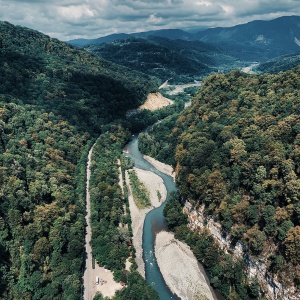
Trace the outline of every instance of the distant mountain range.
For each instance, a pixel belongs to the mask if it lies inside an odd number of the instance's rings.
[[[229,50],[241,58],[250,58],[260,60],[275,57],[280,55],[292,53],[300,50],[300,16],[291,16],[289,17],[282,17],[269,21],[253,21],[248,23],[227,28],[213,28],[202,31],[194,35],[195,39],[216,44],[221,46]],[[259,53],[259,57],[255,56]]]
[[[157,36],[167,38],[172,40],[199,41],[211,43],[228,51],[233,55],[241,59],[263,61],[281,55],[294,53],[300,50],[300,16],[287,16],[268,21],[254,21],[244,24],[238,25],[231,27],[222,27],[206,29],[193,34],[182,30],[176,29],[162,30],[128,34],[123,33],[110,35],[96,39],[78,39],[69,41],[70,44],[80,47],[84,47],[90,44],[98,44],[111,42],[117,40],[123,40],[132,37],[142,37]]]
[[[155,36],[167,38],[173,40],[179,39],[184,40],[190,41],[197,40],[193,37],[194,35],[185,31],[178,29],[166,29],[164,30],[160,30],[143,32],[127,34],[123,33],[117,34],[113,34],[95,39],[76,39],[68,41],[68,43],[75,46],[82,47],[92,44],[96,44],[107,43],[112,42],[116,40],[124,40],[133,37],[144,37]]]

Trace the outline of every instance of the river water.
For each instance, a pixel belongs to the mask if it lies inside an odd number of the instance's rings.
[[[163,210],[166,200],[161,206],[152,210],[147,214],[144,222],[143,235],[143,257],[145,265],[146,280],[158,293],[161,300],[168,300],[170,299],[177,300],[181,299],[170,291],[163,278],[154,255],[154,249],[155,237],[157,233],[163,230],[169,231],[163,214]],[[137,136],[134,136],[129,144],[125,147],[128,151],[127,156],[133,159],[136,167],[144,170],[151,171],[160,176],[163,180],[167,190],[167,194],[173,191],[176,191],[176,187],[173,178],[159,171],[147,161],[143,157],[142,153],[138,149],[138,140]]]

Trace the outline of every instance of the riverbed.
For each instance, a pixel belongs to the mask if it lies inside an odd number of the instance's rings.
[[[202,299],[218,299],[209,285],[203,269],[199,264],[187,245],[174,239],[168,229],[163,213],[164,201],[161,206],[148,212],[144,221],[142,242],[143,254],[142,256],[145,264],[145,272],[143,266],[139,268],[144,276],[145,273],[147,282],[157,291],[161,300],[176,299],[183,299],[187,300],[194,299],[198,299],[193,291],[197,291],[198,296],[201,295],[206,296]],[[174,178],[170,169],[163,164],[158,163],[158,167],[162,172],[159,171],[145,159],[138,149],[138,139],[135,135],[132,140],[126,147],[127,153],[126,155],[134,160],[136,168],[153,172],[162,178],[167,190],[167,194],[176,190]],[[164,241],[168,243],[167,251],[171,251],[173,255],[172,259],[159,259],[154,248],[156,236],[165,231],[170,239]],[[167,253],[160,247],[161,241],[158,246],[157,244],[155,249],[159,249],[159,255],[163,256]],[[187,279],[196,277],[192,290],[191,287],[191,280],[184,282]],[[175,268],[176,264],[184,269],[182,273]],[[189,267],[185,268],[185,264],[189,259],[191,263]],[[137,253],[139,257],[139,264],[141,264],[140,258],[140,254]],[[158,267],[156,257],[160,263]],[[177,286],[176,282],[180,282],[180,285]],[[193,269],[196,272],[188,272]],[[165,279],[171,288],[166,284]],[[196,282],[199,281],[199,287]],[[161,273],[162,269],[163,277]]]

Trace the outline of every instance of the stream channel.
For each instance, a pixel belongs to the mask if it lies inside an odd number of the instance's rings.
[[[181,299],[172,293],[166,284],[161,273],[154,255],[154,249],[155,237],[157,233],[163,230],[168,231],[168,228],[163,213],[163,209],[166,203],[165,200],[161,206],[150,211],[146,216],[143,229],[143,257],[145,265],[146,280],[158,293],[161,300],[177,300]],[[138,148],[138,137],[134,136],[129,144],[125,148],[129,151],[125,156],[132,158],[136,167],[144,170],[151,171],[160,176],[163,180],[167,190],[167,194],[173,191],[176,191],[176,187],[173,178],[159,171],[152,165],[144,159],[142,154]]]
[[[181,300],[176,294],[173,294],[165,282],[158,266],[154,253],[155,235],[161,231],[169,231],[167,225],[163,212],[166,202],[165,200],[161,206],[150,211],[145,218],[143,230],[143,240],[142,244],[143,248],[143,258],[145,265],[145,273],[147,282],[157,291],[161,300]],[[135,167],[145,170],[151,171],[160,176],[163,180],[167,190],[167,197],[170,192],[178,190],[172,177],[165,174],[159,171],[151,164],[143,158],[143,154],[138,150],[138,137],[136,134],[129,143],[124,148],[129,152],[124,154],[134,160]],[[218,291],[212,289],[214,298],[217,300],[225,300]]]

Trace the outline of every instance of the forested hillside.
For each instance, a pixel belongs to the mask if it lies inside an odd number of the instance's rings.
[[[81,277],[82,272],[85,219],[84,196],[85,160],[80,160],[90,134],[79,134],[75,128],[53,114],[37,109],[33,107],[1,102],[0,114],[1,130],[1,175],[0,180],[1,188],[0,221],[1,269],[1,286],[0,295],[7,299],[66,299],[70,297],[74,299],[80,299]],[[81,185],[75,183],[80,181]]]
[[[81,299],[85,227],[85,178],[87,153],[93,138],[105,130],[108,134],[112,127],[107,123],[124,116],[128,109],[135,108],[144,100],[147,93],[156,88],[156,83],[148,79],[146,75],[139,74],[105,61],[82,50],[78,50],[64,43],[32,30],[12,25],[6,22],[0,22],[0,145],[1,149],[0,164],[0,298],[7,299]],[[139,289],[151,294],[153,290],[146,286],[142,279],[133,274],[129,282],[134,285],[139,282]]]
[[[286,287],[293,286],[300,289],[300,277],[299,273],[300,261],[300,154],[300,66],[290,71],[276,75],[247,75],[237,71],[233,71],[226,75],[211,75],[204,83],[194,100],[192,106],[180,116],[173,132],[178,138],[175,157],[176,163],[177,183],[182,196],[191,201],[196,207],[205,206],[205,213],[221,223],[224,235],[230,234],[233,246],[239,240],[246,246],[251,255],[259,257],[267,264],[268,268]]]
[[[148,37],[134,38],[134,37],[109,43],[97,44],[86,46],[87,50],[96,54],[106,59],[140,72],[160,78],[163,82],[169,78],[169,82],[178,83],[183,83],[192,81],[210,73],[218,71],[218,69],[225,70],[231,69],[237,67],[241,64],[238,59],[228,54],[228,52],[210,44],[197,41],[173,40],[161,37],[153,36]]]
[[[156,89],[157,84],[145,75],[130,70],[106,61],[81,50],[32,30],[12,25],[6,22],[0,22],[0,93],[6,96],[4,101],[11,101],[10,96],[20,99],[24,103],[33,104],[63,116],[67,120],[74,124],[79,125],[85,130],[94,130],[98,133],[101,125],[122,116],[129,108],[134,108],[144,100],[148,92]]]
[[[300,64],[300,54],[298,51],[297,53],[290,55],[286,55],[278,57],[275,58],[262,63],[257,67],[257,71],[264,73],[278,73],[284,71],[290,70],[290,69],[294,68]]]

